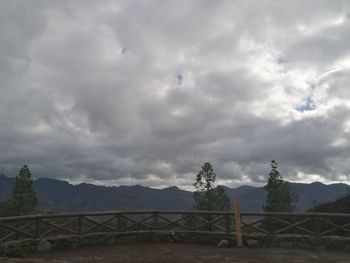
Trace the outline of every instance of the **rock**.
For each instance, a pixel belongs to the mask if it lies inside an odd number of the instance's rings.
[[[9,244],[11,245],[6,245],[4,248],[4,253],[5,255],[9,255],[13,253],[16,249],[16,246],[14,245]]]
[[[260,242],[258,240],[252,239],[248,239],[246,242],[247,246],[251,248],[256,248],[260,247]]]
[[[75,249],[79,247],[79,246],[78,242],[72,242],[71,245],[71,249]]]
[[[115,237],[111,237],[107,239],[106,242],[108,245],[112,245],[116,243],[117,241]]]
[[[314,249],[319,250],[324,250],[327,248],[325,246],[321,245],[318,245],[314,246]]]
[[[48,251],[52,248],[52,244],[48,241],[44,239],[40,241],[39,242],[36,247],[37,251],[41,251],[40,252],[44,251]]]
[[[217,247],[220,248],[224,248],[228,247],[229,242],[227,241],[229,240],[222,240],[218,243]]]

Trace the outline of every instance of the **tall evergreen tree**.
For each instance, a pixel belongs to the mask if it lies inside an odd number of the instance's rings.
[[[195,210],[218,211],[225,211],[229,210],[229,199],[226,194],[224,188],[220,186],[215,187],[214,182],[215,184],[216,175],[214,172],[212,165],[208,162],[207,162],[202,166],[202,170],[197,174],[196,181],[194,184],[196,190],[194,194],[195,205],[194,208]]]
[[[35,191],[34,191],[32,186],[33,182],[31,178],[31,174],[26,164],[21,169],[18,176],[16,176],[15,184],[12,190],[12,194],[9,203],[10,206],[16,214],[24,214],[32,212],[35,208],[38,202]]]
[[[291,212],[294,210],[297,199],[296,195],[290,191],[289,183],[283,180],[278,170],[278,165],[274,159],[271,163],[271,171],[269,174],[268,184],[264,187],[267,192],[267,195],[265,205],[263,205],[263,210],[266,212]]]

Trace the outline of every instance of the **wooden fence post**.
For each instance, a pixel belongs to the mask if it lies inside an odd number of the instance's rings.
[[[79,237],[82,233],[82,223],[83,217],[80,213],[78,216],[78,232],[77,230]]]
[[[237,199],[235,201],[235,225],[236,239],[236,243],[237,247],[242,247],[242,234],[241,223],[240,206],[240,201],[241,200]]]
[[[41,219],[37,218],[35,220],[35,234],[36,238],[39,238],[40,236],[40,220]]]
[[[158,227],[159,229],[159,224],[158,217],[159,213],[158,212],[154,212],[153,214],[154,218],[153,224],[154,224],[153,228],[155,231]]]
[[[121,232],[121,227],[122,229],[121,222],[121,216],[118,212],[117,219],[117,231],[120,232]]]
[[[226,233],[229,234],[230,230],[230,216],[228,215],[226,215]]]

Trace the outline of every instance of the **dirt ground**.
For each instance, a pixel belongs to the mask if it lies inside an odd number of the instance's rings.
[[[225,248],[218,248],[211,246],[180,244],[134,244],[130,245],[118,245],[105,247],[83,248],[72,250],[53,251],[31,254],[25,259],[0,259],[0,262],[9,263],[15,262],[38,263],[70,263],[68,262],[77,263],[84,262],[90,263],[94,262],[99,263],[142,263],[148,262],[167,263],[193,263],[213,263],[228,262],[253,263],[267,262],[272,263],[276,262],[281,263],[287,263],[291,262],[296,263],[312,262],[323,263],[350,263],[350,251],[330,251],[308,250],[286,249],[273,249]]]

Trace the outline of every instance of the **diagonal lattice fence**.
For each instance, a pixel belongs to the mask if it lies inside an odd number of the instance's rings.
[[[243,236],[248,234],[271,235],[282,235],[295,234],[309,236],[350,236],[350,214],[297,213],[260,213],[242,212],[240,215],[240,224],[236,225],[234,212],[190,211],[113,211],[111,212],[100,212],[92,213],[36,215],[0,218],[0,243],[16,240],[27,239],[38,239],[68,235],[77,237],[96,233],[132,233],[137,232],[144,233],[148,232],[195,233],[218,234],[235,235],[238,226],[241,230]]]

